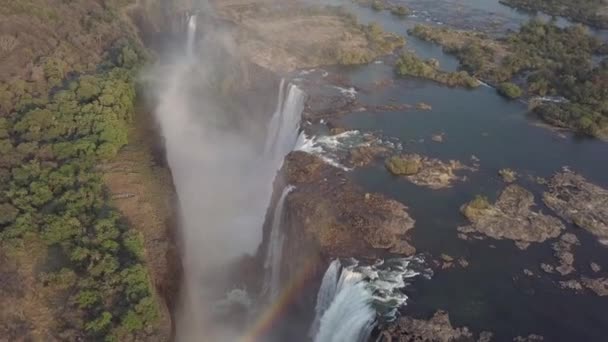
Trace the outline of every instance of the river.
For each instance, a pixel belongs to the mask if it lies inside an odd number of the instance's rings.
[[[608,143],[567,132],[557,132],[542,126],[537,119],[529,115],[525,103],[505,100],[492,88],[484,86],[474,90],[445,87],[426,80],[406,78],[394,80],[394,84],[380,90],[357,93],[357,99],[363,106],[392,103],[429,103],[433,109],[429,112],[414,110],[388,112],[358,111],[343,116],[339,121],[344,127],[365,132],[378,132],[385,137],[397,138],[406,150],[445,160],[454,159],[469,163],[478,158],[481,168],[453,188],[442,190],[428,190],[391,176],[380,163],[353,171],[350,175],[368,191],[384,193],[406,204],[416,221],[413,241],[418,250],[436,255],[444,253],[469,260],[470,267],[440,272],[430,280],[419,278],[409,290],[411,301],[404,309],[404,314],[428,318],[438,309],[449,310],[454,326],[466,325],[478,332],[484,330],[493,331],[496,341],[511,341],[515,336],[535,333],[545,336],[545,341],[604,341],[608,319],[604,310],[608,303],[608,299],[560,289],[556,277],[543,273],[539,264],[553,260],[550,243],[536,244],[524,251],[517,249],[512,242],[495,240],[463,241],[457,237],[457,227],[467,223],[458,208],[479,193],[493,200],[505,186],[497,172],[503,168],[512,168],[521,175],[517,182],[534,193],[537,205],[544,213],[551,213],[541,202],[543,187],[533,180],[537,177],[547,178],[566,166],[598,185],[608,188]],[[485,27],[475,18],[500,18],[505,24],[488,26],[493,30],[515,29],[531,16],[501,5],[496,1],[464,0],[426,1],[403,1],[415,11],[417,17],[404,19],[355,5],[349,5],[362,23],[377,22],[386,30],[406,36],[408,49],[414,50],[420,56],[439,60],[444,70],[457,70],[458,61],[431,44],[407,36],[407,28],[426,19],[457,27]],[[386,63],[373,63],[368,65],[345,68],[326,68],[330,72],[342,74],[356,89],[372,89],[374,82],[395,78],[392,67]],[[568,231],[576,234],[583,245],[576,249],[575,267],[583,273],[589,272],[589,262],[608,260],[608,251],[584,230],[568,225]],[[443,143],[432,142],[431,135],[441,133],[446,137]],[[455,17],[454,12],[468,20],[467,25]],[[536,275],[531,277],[524,275],[524,269],[530,270]],[[605,37],[606,31],[594,31],[598,36]],[[560,19],[560,25],[570,25],[565,19]]]

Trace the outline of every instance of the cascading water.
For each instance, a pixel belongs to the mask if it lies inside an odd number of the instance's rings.
[[[276,172],[281,166],[286,155],[295,148],[298,138],[299,125],[301,120],[301,114],[304,107],[305,93],[293,84],[287,84],[287,95],[284,94],[285,82],[283,78],[280,83],[276,109],[268,125],[267,134],[265,143],[264,156],[272,173]],[[265,270],[264,291],[270,301],[276,298],[280,291],[280,270],[284,237],[281,227],[284,201],[286,197],[295,187],[287,186],[275,206],[269,241],[267,245],[266,256],[264,266]],[[266,198],[270,198],[272,187],[271,188],[272,178],[270,181]]]
[[[315,310],[315,317],[310,330],[310,337],[315,337],[319,331],[320,319],[331,304],[334,298],[337,288],[342,265],[338,259],[332,261],[324,275],[318,292]]]
[[[390,321],[395,320],[398,308],[406,303],[407,297],[401,290],[407,286],[406,280],[421,275],[428,277],[432,275],[431,271],[423,267],[423,260],[418,257],[398,258],[378,262],[373,265],[360,266],[358,261],[354,259],[347,260],[345,266],[338,258],[330,264],[325,274],[318,294],[314,320],[309,331],[315,342],[348,342],[352,341],[361,342],[367,341],[372,330],[377,320]]]
[[[180,341],[198,341],[202,335],[208,340],[221,341],[235,341],[240,334],[240,328],[225,319],[225,314],[235,308],[248,308],[247,293],[235,287],[230,273],[235,262],[244,255],[254,255],[262,240],[262,227],[271,196],[273,179],[285,156],[295,146],[305,94],[294,85],[281,86],[275,127],[268,137],[260,135],[260,127],[251,125],[250,113],[226,106],[226,102],[235,100],[230,93],[218,93],[217,84],[219,77],[226,77],[221,70],[239,71],[229,65],[239,59],[232,55],[235,45],[228,31],[214,25],[197,26],[197,18],[194,14],[188,20],[185,51],[169,63],[163,64],[151,71],[149,79],[155,82],[155,115],[158,121],[179,202],[184,275],[179,306],[176,310],[176,339]],[[277,264],[280,260],[281,238],[280,233],[269,253],[270,283],[278,284]],[[259,142],[265,139],[271,147],[267,155]],[[281,209],[277,208],[276,212],[279,222]],[[277,285],[272,285],[272,292],[276,293]],[[195,48],[199,43],[204,49]]]
[[[269,242],[267,248],[265,261],[264,265],[265,269],[264,291],[271,301],[277,297],[280,289],[280,273],[283,245],[285,236],[281,228],[284,204],[287,196],[294,188],[293,186],[287,186],[283,191],[276,205],[274,212]]]
[[[268,127],[266,142],[264,151],[266,155],[271,155],[274,144],[277,138],[281,117],[283,105],[284,98],[283,97],[285,80],[286,79],[282,78],[279,85],[279,89],[276,108]]]
[[[293,84],[288,84],[286,97],[282,98],[284,83],[282,79],[280,86],[277,108],[272,118],[268,127],[267,139],[265,145],[265,154],[279,169],[285,156],[295,148],[298,138],[299,125],[301,120],[301,114],[304,108],[305,98],[305,93]]]
[[[188,57],[192,57],[194,54],[194,47],[197,25],[197,16],[195,15],[191,15],[188,20],[187,35],[187,42],[186,53]]]

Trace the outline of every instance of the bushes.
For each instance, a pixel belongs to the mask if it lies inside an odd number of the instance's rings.
[[[36,234],[49,246],[59,248],[66,257],[58,273],[43,274],[40,279],[72,293],[69,304],[85,322],[73,321],[74,312],[66,312],[66,321],[61,323],[68,329],[86,330],[86,340],[109,339],[125,325],[120,340],[130,340],[129,335],[154,322],[156,309],[147,272],[142,264],[143,246],[140,235],[130,230],[121,217],[109,204],[101,178],[95,167],[102,159],[111,158],[127,143],[127,132],[132,115],[135,96],[133,68],[141,57],[133,47],[119,46],[114,62],[105,65],[95,74],[78,76],[64,87],[54,90],[52,94],[35,94],[27,83],[11,85],[11,96],[28,98],[28,105],[17,107],[9,117],[0,119],[0,149],[3,155],[0,167],[0,241],[16,247],[27,234]],[[45,73],[50,83],[61,85],[65,83],[61,61],[50,59],[46,62]]]
[[[602,28],[608,28],[608,17],[604,11],[605,2],[594,0],[580,0],[576,1],[564,0],[500,0],[500,2],[506,5],[526,10],[541,11],[553,15],[568,17],[578,21]]]
[[[374,2],[373,0],[371,7],[376,11],[383,11],[384,9],[384,5],[381,0],[375,0]]]
[[[417,174],[420,171],[421,165],[422,167],[420,158],[416,156],[411,156],[405,155],[403,156],[394,156],[386,160],[385,165],[390,172],[395,175],[403,175],[405,176]]]
[[[430,79],[443,84],[453,87],[460,86],[470,88],[474,88],[479,86],[479,81],[464,71],[454,72],[443,72],[438,69],[438,63],[434,60],[429,60],[425,61],[410,53],[405,53],[398,60],[395,67],[396,73],[400,76],[410,76]]]
[[[453,53],[459,58],[462,68],[498,85],[497,89],[500,94],[511,99],[518,98],[525,93],[542,96],[564,96],[570,103],[545,103],[535,107],[534,112],[550,124],[570,128],[583,133],[604,138],[608,136],[608,62],[593,63],[593,57],[605,52],[606,44],[591,36],[587,30],[580,26],[561,28],[550,22],[531,20],[514,33],[503,39],[493,40],[480,34],[419,25],[410,31],[414,36],[441,44],[447,52]],[[511,82],[515,77],[526,78],[525,88],[521,89]],[[442,79],[433,79],[446,83],[445,75]]]
[[[411,12],[408,7],[402,6],[395,6],[391,8],[391,12],[392,14],[397,16],[402,17],[408,16]]]
[[[522,96],[522,89],[515,84],[510,82],[505,82],[500,84],[497,90],[500,94],[510,99],[516,99]]]

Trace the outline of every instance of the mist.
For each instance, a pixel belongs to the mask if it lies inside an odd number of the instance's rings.
[[[303,107],[303,93],[281,81],[268,96],[277,102],[275,112],[257,113],[265,106],[248,103],[245,109],[234,89],[248,87],[248,71],[229,29],[215,21],[207,6],[204,13],[190,15],[184,22],[184,46],[146,72],[145,77],[153,80],[153,97],[156,104],[155,114],[165,145],[166,154],[177,193],[180,223],[182,260],[184,274],[179,303],[176,313],[176,340],[181,341],[237,341],[245,324],[226,323],[219,311],[234,299],[246,308],[257,294],[234,286],[228,271],[240,257],[255,254],[262,241],[262,228],[272,193],[272,183],[285,155],[292,149],[296,139],[300,113]],[[287,121],[280,117],[286,108],[295,112]]]

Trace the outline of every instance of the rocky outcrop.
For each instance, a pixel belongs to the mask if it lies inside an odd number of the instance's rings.
[[[506,168],[504,169],[499,170],[499,174],[502,178],[504,182],[509,183],[514,183],[517,178],[517,172],[511,169]]]
[[[607,243],[608,239],[608,190],[600,187],[589,182],[583,177],[566,169],[562,172],[555,175],[548,184],[550,190],[543,194],[543,202],[558,215],[564,219],[577,225],[578,226],[587,230],[598,238],[600,242]]]
[[[562,275],[567,275],[575,271],[574,265],[574,255],[573,246],[581,244],[575,234],[567,233],[562,235],[560,239],[552,245],[554,252],[555,257],[559,260],[559,265],[553,269]]]
[[[288,240],[294,237],[317,250],[320,254],[330,257],[350,257],[354,255],[360,258],[372,258],[387,252],[403,255],[411,255],[416,251],[407,241],[407,233],[414,225],[414,220],[407,214],[407,207],[396,201],[379,194],[366,193],[350,181],[342,170],[327,164],[320,158],[300,151],[296,151],[287,156],[283,169],[285,183],[295,186],[295,190],[287,197],[285,205],[288,231]]]
[[[560,219],[530,210],[534,204],[534,197],[532,193],[518,185],[511,185],[503,190],[495,204],[491,204],[484,198],[480,197],[469,203],[462,206],[461,211],[473,224],[458,229],[461,233],[470,234],[481,234],[496,239],[508,239],[517,242],[523,247],[532,242],[542,242],[548,239],[557,237],[565,227]]]
[[[451,187],[455,181],[465,181],[467,177],[462,177],[455,174],[455,171],[462,170],[473,171],[477,170],[452,159],[448,163],[437,159],[421,156],[417,154],[402,154],[387,159],[385,163],[387,169],[393,174],[398,176],[402,176],[414,184],[434,189],[439,189]]]
[[[454,328],[451,323],[447,311],[438,310],[430,320],[417,319],[409,317],[402,317],[392,324],[383,330],[377,340],[377,342],[433,342],[476,341],[473,333],[466,327]],[[491,340],[491,333],[485,332],[479,335],[478,341],[487,341]]]
[[[369,145],[367,146],[361,146],[353,148],[349,152],[349,165],[355,167],[362,167],[370,164],[373,162],[383,158],[392,152],[388,147],[379,145]]]

